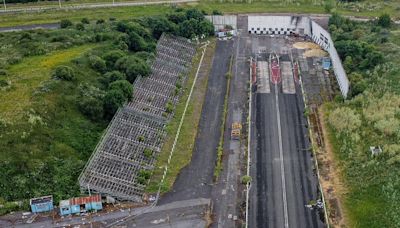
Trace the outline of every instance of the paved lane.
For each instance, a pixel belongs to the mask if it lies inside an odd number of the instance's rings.
[[[282,93],[281,85],[276,86],[271,85],[271,94],[260,93],[256,93],[256,103],[255,107],[256,117],[255,123],[256,127],[257,145],[255,164],[256,164],[256,179],[255,190],[252,191],[257,193],[257,203],[252,205],[257,207],[256,213],[256,222],[250,227],[294,227],[298,228],[321,227],[325,226],[320,222],[318,211],[310,209],[304,206],[318,198],[317,179],[312,169],[313,165],[307,133],[306,120],[303,115],[304,107],[299,87],[296,88],[298,94],[286,94]]]

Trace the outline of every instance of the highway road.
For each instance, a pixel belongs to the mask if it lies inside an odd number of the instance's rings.
[[[314,203],[319,197],[318,183],[316,175],[313,170],[313,164],[310,141],[308,137],[307,122],[304,116],[304,105],[300,85],[295,83],[296,94],[283,93],[282,82],[275,84],[268,80],[270,89],[254,93],[253,117],[252,148],[252,161],[251,174],[253,178],[251,189],[249,220],[249,226],[258,228],[269,227],[273,228],[278,227],[286,228],[291,227],[301,228],[324,227],[325,225],[320,219],[320,209],[312,209],[306,206]],[[259,56],[257,60],[268,61],[268,53],[275,52],[280,53],[289,47],[283,38],[257,37],[252,37],[253,54]],[[259,54],[260,46],[267,54]],[[282,57],[289,59],[288,55]]]

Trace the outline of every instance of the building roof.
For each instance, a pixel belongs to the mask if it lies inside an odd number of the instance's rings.
[[[59,204],[61,208],[62,207],[65,206],[69,206],[70,205],[70,201],[68,200],[61,200]]]
[[[101,196],[99,195],[91,195],[93,196],[79,197],[69,199],[70,205],[79,205],[94,202],[100,202],[101,200]]]
[[[48,195],[50,196],[44,196],[30,199],[30,205],[38,204],[47,203],[51,203],[53,202],[53,198],[52,195]]]

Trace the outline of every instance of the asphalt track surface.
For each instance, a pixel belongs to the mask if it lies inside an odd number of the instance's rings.
[[[216,161],[216,150],[218,146],[221,132],[221,128],[224,99],[226,92],[226,74],[229,69],[230,56],[232,55],[233,41],[217,41],[215,53],[211,70],[209,76],[206,95],[202,110],[202,113],[199,125],[191,161],[189,165],[182,169],[175,182],[171,191],[162,196],[159,201],[160,205],[176,201],[200,198],[210,198],[212,193],[214,169]]]
[[[315,175],[312,171],[312,162],[309,150],[310,146],[308,141],[306,129],[304,129],[305,120],[303,116],[303,104],[300,96],[296,95],[283,94],[278,91],[278,107],[276,104],[276,92],[274,88],[270,94],[256,94],[256,126],[258,134],[257,139],[258,144],[256,165],[257,167],[257,189],[258,195],[257,210],[257,227],[320,227],[319,214],[315,211],[305,207],[310,201],[317,199],[317,182],[313,180]],[[278,124],[280,120],[281,128],[282,148],[283,158],[280,157]],[[286,190],[284,192],[282,181],[281,159],[283,159],[285,186]],[[285,218],[285,206],[287,211],[287,218]],[[284,194],[286,197],[286,206],[283,197]],[[278,115],[277,106],[279,110]]]
[[[249,227],[265,228],[264,227],[278,228],[291,227],[301,228],[324,227],[325,225],[320,219],[319,210],[306,207],[310,202],[318,199],[319,195],[317,177],[313,170],[314,162],[312,158],[311,147],[308,135],[307,121],[304,115],[304,105],[300,85],[296,83],[296,94],[283,94],[281,83],[275,85],[270,81],[271,93],[254,93],[253,117],[252,148],[252,163],[251,172],[253,179],[250,195]],[[279,43],[277,39],[271,43]]]

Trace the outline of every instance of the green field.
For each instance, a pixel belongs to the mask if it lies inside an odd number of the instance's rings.
[[[399,27],[393,25],[389,26],[383,22],[355,23],[336,16],[330,26],[332,36],[335,40],[335,45],[340,56],[344,59],[343,63],[351,84],[351,91],[348,99],[342,101],[338,96],[334,102],[325,105],[326,114],[326,120],[329,124],[329,134],[339,166],[342,171],[343,179],[347,187],[347,191],[344,200],[350,227],[400,227],[400,221],[400,175],[400,146],[398,142],[400,134],[400,95],[399,70],[400,46]],[[377,156],[371,156],[370,146],[380,146],[384,152]]]
[[[145,77],[151,73],[150,65],[154,58],[157,40],[166,30],[173,35],[185,36],[187,38],[203,35],[207,36],[214,32],[212,24],[204,19],[203,14],[199,10],[178,11],[168,8],[170,12],[183,17],[176,22],[164,17],[144,17],[139,20],[120,21],[116,20],[83,20],[77,23],[64,20],[64,28],[56,30],[39,30],[4,33],[0,33],[0,125],[0,215],[19,208],[13,201],[25,201],[24,207],[18,209],[27,210],[26,203],[29,198],[52,194],[56,204],[62,199],[81,195],[77,179],[107,125],[117,109],[126,103],[132,97],[133,89],[132,84],[138,76]],[[193,100],[188,110],[188,120],[195,122],[200,112],[207,81],[202,79],[196,88]],[[191,150],[187,148],[188,144],[180,144],[173,163],[173,167],[190,158]],[[181,131],[194,139],[196,132],[191,125],[185,125]],[[170,169],[174,172],[167,179],[168,183],[172,183],[180,169]],[[170,130],[176,128],[176,119],[169,126]],[[183,109],[180,103],[176,112],[181,115]],[[194,71],[198,68],[193,68],[189,83],[193,80]],[[188,93],[185,89],[183,100]],[[209,52],[208,59],[213,56]],[[176,86],[178,93],[181,88]],[[188,30],[192,33],[182,33]],[[190,24],[185,22],[192,20]]]
[[[62,19],[67,18],[74,21],[78,21],[84,17],[88,18],[92,20],[99,19],[107,19],[112,17],[120,19],[129,19],[135,17],[158,15],[171,11],[171,7],[167,5],[151,6],[129,6],[110,8],[86,9],[77,10],[73,9],[49,10],[41,12],[18,13],[12,14],[0,14],[0,27],[6,27],[18,25],[23,25],[47,23],[55,23]],[[212,1],[202,0],[197,3],[180,4],[181,7],[195,7],[211,14],[213,10],[218,10],[224,13],[231,13],[233,14],[242,13],[314,13],[318,14],[322,13],[326,13],[325,7],[323,1],[319,0],[305,0],[293,1],[293,3],[286,3],[283,1],[274,0],[260,1],[254,1],[250,3],[239,1]],[[376,17],[385,12],[390,14],[395,19],[400,19],[400,2],[394,1],[374,1],[370,0],[357,3],[338,3],[332,10],[345,15],[354,16],[359,16]]]

